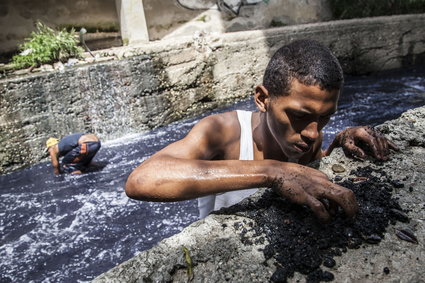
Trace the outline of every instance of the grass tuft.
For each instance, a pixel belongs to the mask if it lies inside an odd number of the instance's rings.
[[[71,57],[80,58],[84,49],[78,46],[78,41],[74,35],[74,31],[73,29],[69,32],[64,29],[60,31],[57,31],[47,26],[40,22],[36,22],[36,31],[32,32],[29,38],[21,45],[19,47],[20,54],[13,56],[12,61],[13,68],[19,69],[29,67],[37,67],[43,64],[53,63],[59,61],[64,62]]]

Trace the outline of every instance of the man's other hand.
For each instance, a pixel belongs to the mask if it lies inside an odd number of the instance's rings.
[[[363,159],[368,155],[372,156],[378,160],[383,161],[388,160],[391,149],[397,151],[399,150],[397,146],[382,135],[382,134],[368,126],[360,126],[356,127],[348,128],[338,133],[335,139],[325,154],[327,157],[335,147],[342,147],[344,152],[348,156]]]

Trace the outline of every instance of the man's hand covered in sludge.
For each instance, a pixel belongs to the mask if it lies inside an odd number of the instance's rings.
[[[382,135],[382,134],[368,126],[359,126],[357,127],[347,128],[336,135],[335,139],[329,148],[326,152],[326,155],[329,155],[335,147],[342,147],[345,154],[352,157],[363,159],[368,155],[370,155],[378,160],[383,161],[389,160],[390,149],[397,151],[399,150],[397,146]]]

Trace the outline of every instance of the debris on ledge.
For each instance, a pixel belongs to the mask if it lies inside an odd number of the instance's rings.
[[[335,182],[354,190],[361,210],[354,221],[348,221],[340,210],[329,225],[318,223],[308,208],[292,204],[274,194],[270,189],[262,190],[239,204],[212,214],[205,219],[195,222],[180,233],[164,240],[154,247],[121,264],[96,278],[93,282],[263,282],[306,281],[310,282],[329,281],[365,281],[372,282],[393,281],[420,282],[425,276],[425,250],[424,245],[425,223],[425,106],[407,111],[398,119],[384,123],[377,128],[400,147],[400,152],[393,153],[388,162],[376,162],[370,159],[362,161],[346,158],[340,149],[321,161],[319,169],[324,172]]]

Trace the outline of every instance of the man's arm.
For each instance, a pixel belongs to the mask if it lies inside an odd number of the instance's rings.
[[[260,187],[271,187],[281,195],[298,204],[308,205],[318,217],[325,221],[331,218],[328,209],[322,200],[326,199],[331,203],[340,205],[345,211],[348,216],[353,216],[357,210],[357,205],[353,192],[330,182],[325,174],[317,170],[297,164],[272,160],[247,161],[239,160],[211,160],[219,153],[223,146],[220,132],[223,130],[214,118],[208,117],[199,122],[190,132],[187,137],[168,146],[144,162],[131,173],[126,184],[126,192],[129,197],[140,200],[155,201],[174,201],[190,199],[202,196],[230,191]]]
[[[54,175],[55,173],[57,175],[61,173],[60,170],[59,162],[58,157],[58,150],[56,150],[57,145],[53,146],[52,146],[48,149],[51,160],[51,162],[53,166],[54,170]]]
[[[267,167],[257,167],[257,171],[252,169],[256,162],[245,162],[237,160],[216,160],[226,146],[232,131],[223,126],[222,116],[210,116],[200,121],[189,133],[185,138],[169,145],[145,161],[130,174],[126,186],[126,193],[131,197],[136,199],[154,201],[172,201],[190,199],[211,194],[241,189],[265,186],[268,174],[266,171]]]
[[[342,147],[344,152],[347,156],[356,157],[362,159],[366,157],[366,155],[370,155],[378,160],[385,161],[387,160],[391,150],[399,151],[398,147],[378,132],[367,126],[359,126],[346,129],[337,134],[335,138],[327,150],[322,154],[325,156],[329,156],[335,147]]]

